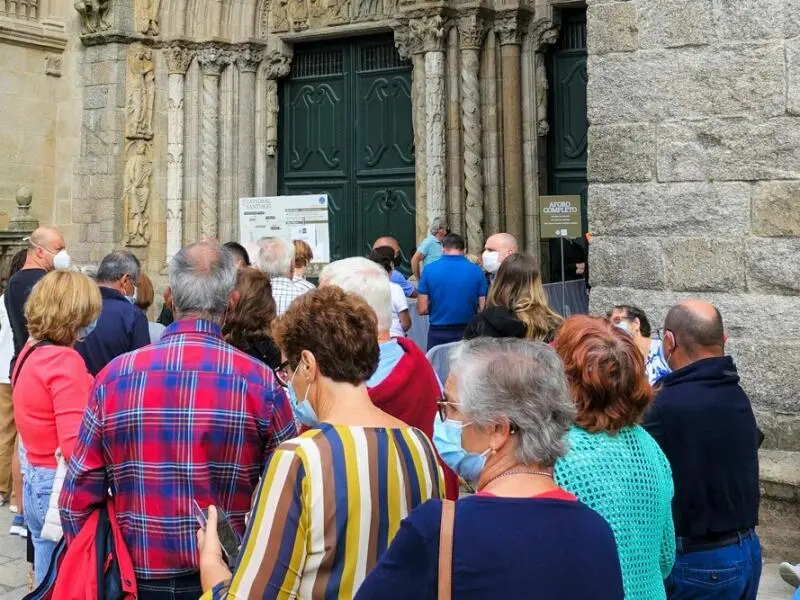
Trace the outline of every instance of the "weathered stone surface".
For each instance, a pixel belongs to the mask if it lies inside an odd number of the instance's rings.
[[[627,182],[648,181],[652,180],[655,155],[655,137],[653,128],[643,124],[625,125],[595,126],[589,127],[589,147],[588,168],[589,180],[595,182]]]
[[[616,235],[667,236],[744,235],[750,228],[750,186],[745,183],[691,183],[672,184],[597,184],[592,186],[589,196],[589,230],[595,235]],[[798,195],[798,209],[800,209],[800,194]],[[800,210],[797,219],[800,226]]]
[[[666,123],[659,126],[657,132],[658,143],[657,172],[659,181],[753,180],[774,179],[800,179],[800,118],[790,117],[782,117],[765,120],[753,120],[741,118],[719,119],[692,122]]]
[[[761,236],[800,236],[800,182],[784,181],[758,182],[754,187],[752,213],[752,230],[754,234]]]
[[[800,114],[800,38],[794,38],[785,41],[786,64],[787,78],[786,103],[786,108],[789,113],[797,115]],[[800,5],[800,0],[797,2]]]
[[[756,40],[783,37],[783,28],[779,26],[784,20],[785,11],[784,0],[715,0],[713,14],[716,27],[717,38],[723,42],[734,40]]]
[[[639,4],[639,43],[641,48],[692,46],[705,45],[710,42],[709,33],[712,29],[712,0],[642,0]]]
[[[591,250],[589,254],[591,285],[635,287],[641,289],[664,289],[664,263],[661,242],[655,239],[641,237],[631,238],[598,236],[593,238]]]
[[[789,295],[800,295],[800,238],[749,238],[746,243],[746,261],[748,288],[754,290]],[[800,304],[800,298],[795,300]]]
[[[592,287],[590,298],[591,311],[604,313],[615,304],[628,303],[642,308],[647,314],[654,329],[661,327],[670,307],[688,298],[701,298],[711,302],[720,310],[723,318],[726,334],[732,339],[758,340],[766,344],[800,338],[800,303],[794,297],[751,293],[745,294],[708,292],[704,293],[680,292],[661,290],[638,290],[625,287],[614,289],[602,286]],[[592,250],[590,254],[590,268],[595,269],[593,261]]]
[[[786,107],[786,76],[784,66],[784,50],[782,44],[774,44],[644,51],[633,54],[619,54],[589,57],[589,119],[593,125],[612,122],[658,122],[670,119],[696,119],[706,117],[752,115],[776,116],[784,114]]]
[[[677,291],[693,291],[697,292],[745,290],[744,245],[741,240],[729,240],[721,238],[670,238],[663,242],[665,261],[667,287]]]
[[[796,377],[797,365],[800,361],[800,343],[774,341],[766,344],[758,340],[731,340],[728,345],[727,351],[733,356],[736,361],[743,385],[755,407],[761,410],[797,414],[797,399],[800,395],[800,378]]]
[[[611,52],[630,52],[638,49],[638,21],[636,4],[631,1],[611,4],[589,6],[587,16],[587,23],[588,27],[587,38],[588,47],[591,54],[603,54]]]

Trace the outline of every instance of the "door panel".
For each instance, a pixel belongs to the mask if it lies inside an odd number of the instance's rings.
[[[588,189],[587,166],[588,128],[587,107],[587,81],[586,12],[584,8],[563,11],[561,33],[557,44],[548,57],[548,78],[550,83],[549,110],[548,118],[551,126],[547,141],[548,169],[548,195],[580,195],[582,202],[582,232],[587,233],[587,195]],[[542,256],[549,256],[549,265],[543,264],[542,272],[547,276],[549,281],[556,281],[561,279],[560,246],[558,240],[543,240],[544,251]],[[583,237],[568,241],[565,262],[567,279],[581,279],[575,272],[575,263],[585,261],[585,241]]]
[[[328,193],[332,260],[366,254],[377,237],[389,234],[397,238],[403,250],[402,270],[410,272],[409,258],[415,246],[415,188],[410,65],[399,59],[391,36],[374,36],[336,42],[296,46],[291,77],[280,87],[280,124],[279,190],[281,194]]]

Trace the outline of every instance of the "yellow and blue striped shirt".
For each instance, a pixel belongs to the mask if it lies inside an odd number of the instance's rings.
[[[443,477],[432,445],[424,433],[414,428],[386,429],[323,424],[279,446],[268,462],[240,556],[232,581],[218,586],[213,590],[213,599],[275,598],[352,599],[364,579],[386,550],[407,514],[422,502],[445,495]]]

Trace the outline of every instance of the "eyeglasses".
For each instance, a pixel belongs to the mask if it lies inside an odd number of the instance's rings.
[[[444,422],[447,418],[447,407],[450,406],[457,408],[460,406],[456,403],[447,401],[440,397],[437,401],[437,408],[440,419]]]
[[[273,370],[275,377],[280,386],[284,388],[288,388],[290,379],[287,370],[289,366],[289,361],[284,361],[279,367]]]

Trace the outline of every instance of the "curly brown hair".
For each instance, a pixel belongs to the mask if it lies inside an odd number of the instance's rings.
[[[559,329],[554,342],[555,349],[563,361],[566,374],[577,409],[576,424],[591,433],[604,432],[613,434],[625,427],[636,424],[652,398],[652,389],[645,375],[644,359],[631,337],[600,317],[577,315],[566,320]]]
[[[263,272],[257,269],[249,267],[238,269],[236,282],[234,290],[239,293],[239,299],[234,308],[227,312],[223,326],[223,337],[232,345],[239,348],[246,346],[249,340],[270,335],[272,325],[277,315],[276,303],[273,297],[269,277]]]
[[[273,336],[289,364],[289,369],[294,370],[300,362],[302,350],[307,350],[314,355],[322,375],[334,381],[359,385],[365,382],[377,369],[379,354],[377,339],[378,329],[376,314],[364,300],[357,295],[345,292],[337,286],[324,286],[307,293],[294,300],[287,312],[273,324]]]

